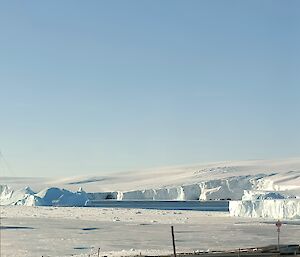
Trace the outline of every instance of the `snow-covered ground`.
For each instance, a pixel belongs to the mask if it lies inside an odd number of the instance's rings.
[[[97,251],[100,247],[101,256],[109,255],[116,256],[147,254],[164,254],[172,252],[170,226],[174,224],[175,230],[176,246],[178,251],[215,250],[234,249],[232,248],[262,246],[276,243],[277,238],[275,220],[252,218],[230,217],[228,213],[216,212],[182,211],[123,209],[67,207],[39,207],[17,206],[1,206],[1,257],[21,256],[26,257],[55,256],[97,256]],[[281,234],[281,242],[286,244],[299,243],[300,233],[300,221],[284,221]]]

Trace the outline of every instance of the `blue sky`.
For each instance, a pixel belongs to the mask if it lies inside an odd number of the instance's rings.
[[[299,1],[131,1],[8,1],[0,3],[0,148],[11,168],[2,168],[3,175],[32,176],[65,176],[137,169],[160,166],[181,165],[223,160],[264,159],[300,156],[300,32]]]

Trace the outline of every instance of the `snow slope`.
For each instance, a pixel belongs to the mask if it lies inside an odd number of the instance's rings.
[[[125,191],[152,189],[156,189],[160,188],[194,184],[205,181],[224,179],[232,177],[263,174],[272,175],[260,186],[271,188],[278,186],[282,189],[294,187],[299,190],[300,180],[300,157],[278,160],[264,160],[242,161],[233,161],[213,163],[189,166],[165,167],[133,171],[102,175],[69,177],[67,178],[31,178],[1,177],[1,184],[5,184],[15,189],[22,188],[28,186],[35,191],[39,191],[47,187],[53,187],[64,188],[75,192],[80,186],[87,192],[102,192]]]

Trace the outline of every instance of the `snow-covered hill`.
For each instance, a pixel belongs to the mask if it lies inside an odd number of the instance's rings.
[[[280,160],[265,160],[225,162],[202,165],[160,168],[131,172],[125,172],[103,176],[87,176],[55,179],[29,178],[1,178],[0,197],[2,205],[12,204],[29,205],[47,205],[82,206],[86,201],[93,200],[113,199],[124,200],[215,200],[223,199],[240,201],[231,205],[232,215],[238,215],[251,216],[249,209],[251,205],[252,213],[259,204],[249,204],[249,202],[283,199],[293,199],[297,204],[300,199],[300,157]],[[79,187],[84,189],[76,191]],[[291,213],[290,210],[284,213]]]

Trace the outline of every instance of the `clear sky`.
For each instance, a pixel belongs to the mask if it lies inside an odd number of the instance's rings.
[[[2,169],[2,175],[35,176],[66,176],[138,169],[160,166],[181,165],[223,160],[268,159],[300,156],[300,1],[178,1],[174,0],[154,1],[53,1],[2,1],[0,6],[0,148],[11,169]]]

